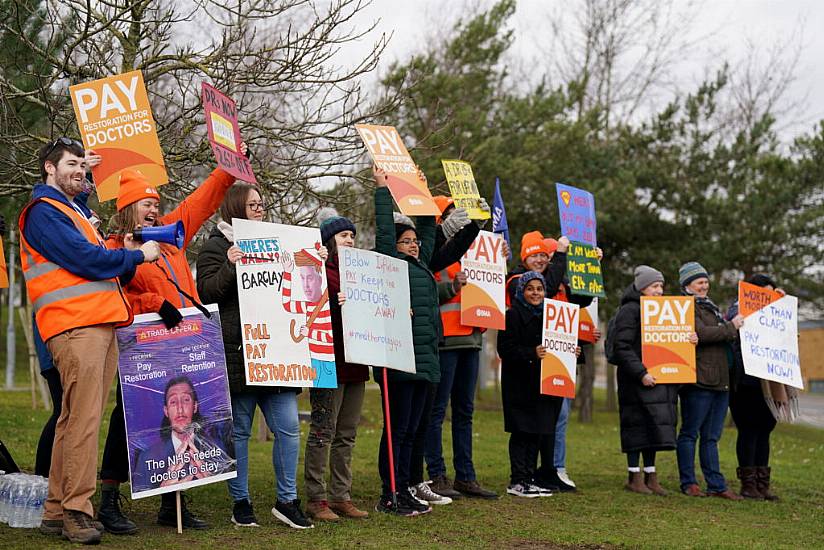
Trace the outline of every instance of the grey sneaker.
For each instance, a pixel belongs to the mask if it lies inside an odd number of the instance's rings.
[[[507,493],[511,495],[527,498],[536,498],[541,496],[541,492],[538,487],[528,483],[518,483],[516,484],[512,484],[507,487]]]
[[[440,505],[444,505],[452,503],[452,499],[449,497],[443,496],[433,491],[427,483],[423,482],[409,488],[411,494],[420,501],[425,504]]]

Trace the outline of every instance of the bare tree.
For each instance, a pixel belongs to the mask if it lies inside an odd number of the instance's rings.
[[[367,104],[360,90],[361,77],[373,71],[388,38],[380,33],[363,59],[347,59],[347,48],[372,36],[376,23],[358,29],[353,19],[368,4],[368,0],[334,0],[326,3],[309,0],[190,0],[179,2],[164,0],[15,0],[8,2],[16,16],[0,20],[0,33],[24,43],[31,55],[16,68],[35,84],[22,89],[6,70],[0,70],[0,101],[4,108],[0,148],[15,153],[0,156],[0,197],[27,194],[38,174],[33,153],[41,145],[59,135],[78,135],[67,87],[73,84],[136,69],[143,72],[172,184],[160,188],[163,194],[174,197],[187,193],[215,163],[207,142],[200,100],[200,83],[206,80],[238,101],[242,134],[253,152],[253,164],[271,208],[279,219],[291,223],[307,223],[318,203],[329,202],[340,187],[331,184],[350,175],[352,163],[363,155],[352,124],[376,118],[392,101],[381,101],[382,107]],[[15,116],[11,107],[24,102],[42,110],[46,123],[34,126]],[[35,35],[29,31],[32,24],[41,29]]]

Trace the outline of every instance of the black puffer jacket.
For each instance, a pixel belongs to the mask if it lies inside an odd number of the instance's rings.
[[[622,452],[639,451],[644,449],[671,450],[675,448],[677,416],[676,407],[678,384],[658,384],[653,387],[645,387],[641,381],[647,370],[642,362],[641,341],[640,294],[631,284],[623,294],[620,308],[615,318],[615,353],[617,357],[617,376]]]
[[[506,330],[498,332],[497,350],[501,360],[501,385],[505,432],[521,432],[539,434],[553,434],[562,403],[562,398],[541,394],[541,362],[536,355],[536,347],[542,343],[542,317],[531,313],[519,300],[514,300],[512,306],[506,313]]]
[[[215,226],[197,259],[197,289],[203,303],[216,303],[219,307],[225,351],[230,392],[235,393],[258,391],[274,392],[289,391],[300,393],[300,388],[264,386],[246,386],[245,368],[242,347],[242,334],[235,266],[228,261],[227,251],[233,244],[219,228]]]

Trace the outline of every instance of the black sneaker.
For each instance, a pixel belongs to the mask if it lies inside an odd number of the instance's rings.
[[[415,511],[419,514],[425,514],[431,512],[431,506],[427,503],[423,503],[412,495],[407,488],[403,488],[398,491],[397,501],[405,506]]]
[[[383,513],[392,514],[400,516],[409,517],[420,515],[419,513],[403,504],[399,498],[396,501],[391,494],[386,494],[382,495],[375,507],[375,511]]]
[[[272,514],[278,519],[293,528],[298,529],[314,528],[314,523],[305,516],[300,506],[300,500],[296,499],[288,502],[277,501],[275,506],[272,510]]]
[[[248,499],[234,501],[233,512],[231,522],[237,526],[244,527],[258,527],[259,525],[253,511],[253,507]]]
[[[576,492],[576,486],[565,482],[558,474],[558,473],[554,471],[547,474],[536,476],[535,483],[542,487],[546,487],[554,489],[554,492]]]

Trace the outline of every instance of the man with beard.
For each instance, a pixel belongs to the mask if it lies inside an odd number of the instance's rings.
[[[156,242],[148,242],[139,247],[129,237],[127,248],[108,251],[90,220],[91,212],[77,197],[84,189],[86,164],[82,145],[62,136],[39,151],[39,166],[44,183],[35,186],[32,199],[24,208],[19,219],[21,239],[21,260],[29,298],[32,302],[39,331],[53,357],[63,388],[62,412],[56,425],[48,492],[41,531],[48,534],[61,534],[73,542],[91,544],[99,542],[101,535],[94,522],[91,498],[95,491],[100,419],[116,368],[118,351],[114,328],[131,323],[132,315],[118,278],[130,278],[139,263],[155,261],[160,253]]]

